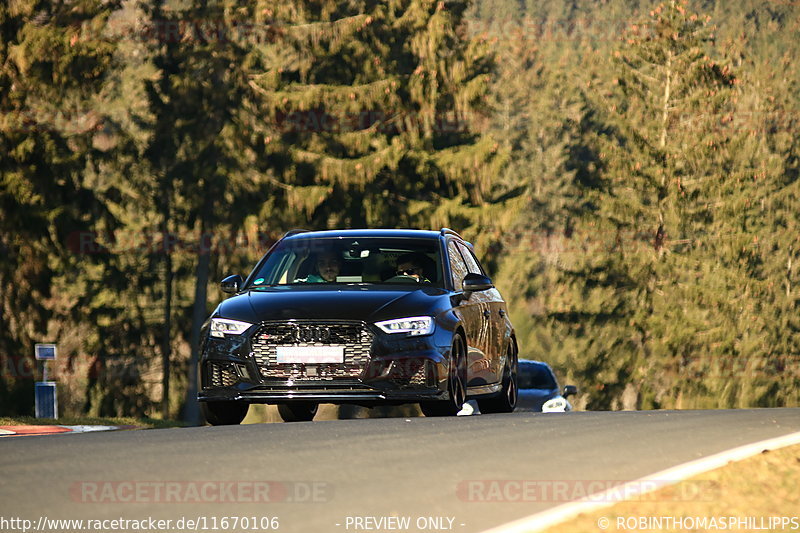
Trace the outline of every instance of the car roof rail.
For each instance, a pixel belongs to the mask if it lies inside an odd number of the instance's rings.
[[[310,232],[311,230],[299,228],[293,228],[286,232],[281,238],[285,238],[296,234]]]
[[[440,234],[444,236],[450,234],[448,235],[453,235],[459,238],[462,238],[457,232],[449,228],[443,228],[440,230]]]

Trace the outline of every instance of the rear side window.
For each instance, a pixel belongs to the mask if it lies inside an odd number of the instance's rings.
[[[477,274],[484,274],[477,259],[472,252],[468,247],[458,242],[458,247],[466,263],[469,272]]]
[[[458,249],[456,242],[452,240],[448,242],[448,253],[453,284],[456,291],[461,290],[463,279],[469,271],[467,266],[461,254]]]

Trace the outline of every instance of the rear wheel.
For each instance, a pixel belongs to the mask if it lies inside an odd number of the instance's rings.
[[[241,423],[247,414],[249,407],[248,403],[237,401],[230,401],[212,402],[201,402],[201,410],[205,418],[208,423],[215,426],[222,425],[237,425]]]
[[[312,421],[317,412],[319,404],[306,402],[295,402],[297,403],[283,404],[278,404],[278,411],[284,422]]]
[[[440,401],[422,402],[420,406],[423,413],[426,417],[453,416],[457,414],[462,408],[466,400],[466,350],[464,340],[460,335],[456,335],[451,348],[449,369],[448,370],[448,399]]]
[[[477,401],[482,414],[501,413],[508,413],[513,412],[516,406],[518,397],[518,362],[515,348],[513,344],[509,346],[504,371],[501,390],[495,397]]]

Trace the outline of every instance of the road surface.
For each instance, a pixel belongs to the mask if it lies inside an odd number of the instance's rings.
[[[402,531],[436,531],[477,532],[560,504],[586,490],[602,490],[610,483],[637,479],[666,468],[748,443],[800,431],[800,409],[621,412],[576,412],[564,414],[520,413],[451,418],[365,419],[283,424],[185,428],[9,438],[0,439],[0,518],[24,518],[37,525],[40,519],[144,520],[149,518],[173,521],[168,531],[193,530],[186,521],[200,519],[197,530],[233,530],[232,518],[223,525],[221,517],[248,517],[247,528],[241,520],[234,530],[305,532]],[[124,530],[134,524],[105,522],[106,529]],[[183,517],[182,529],[175,525]]]

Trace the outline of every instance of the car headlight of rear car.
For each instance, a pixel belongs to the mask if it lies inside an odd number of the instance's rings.
[[[247,330],[252,324],[245,322],[227,319],[216,318],[212,318],[210,325],[210,336],[224,338],[225,334],[240,334]]]
[[[542,407],[542,412],[565,412],[567,409],[567,404],[566,400],[562,397],[557,397],[549,400],[544,403]]]
[[[427,335],[432,333],[434,326],[432,317],[426,316],[420,316],[416,317],[411,317],[387,320],[375,323],[383,331],[390,334],[397,333],[406,333],[410,335]]]

